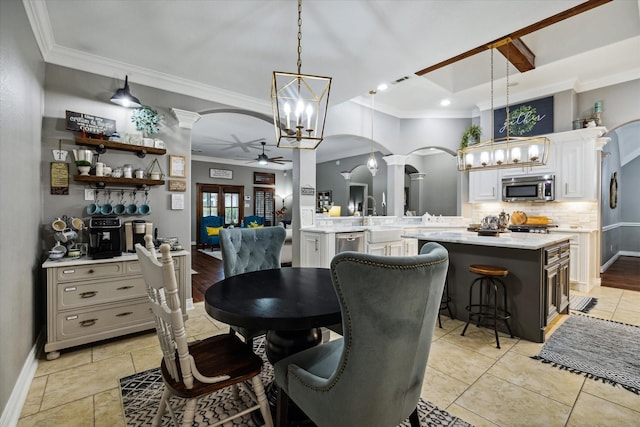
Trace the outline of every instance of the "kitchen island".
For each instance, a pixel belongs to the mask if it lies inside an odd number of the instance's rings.
[[[468,271],[469,264],[484,264],[504,267],[509,270],[509,275],[503,279],[507,287],[509,310],[512,315],[510,322],[511,328],[515,336],[534,342],[544,342],[546,326],[560,313],[568,313],[569,307],[570,235],[556,234],[502,233],[498,236],[479,236],[476,232],[460,231],[444,231],[402,235],[403,237],[418,239],[418,248],[428,242],[438,242],[449,251],[448,285],[452,311],[455,318],[466,321],[470,283],[478,276]]]

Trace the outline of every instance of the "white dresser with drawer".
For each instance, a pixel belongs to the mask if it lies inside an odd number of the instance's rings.
[[[48,360],[59,358],[59,350],[154,328],[155,324],[148,301],[145,284],[136,254],[127,254],[115,258],[99,260],[87,259],[83,257],[75,260],[46,261],[42,266],[46,270],[47,288],[46,300],[47,314],[47,338],[44,348]],[[188,251],[177,251],[172,253],[183,313],[186,317],[185,287],[190,270],[186,265]]]

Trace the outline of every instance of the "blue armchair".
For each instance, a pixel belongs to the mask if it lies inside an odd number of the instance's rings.
[[[265,217],[259,216],[247,216],[243,219],[242,228],[248,228],[250,223],[255,223],[259,226],[264,226],[265,224]]]
[[[219,231],[224,225],[224,217],[216,216],[206,216],[201,218],[200,223],[200,243],[205,249],[207,245],[215,246],[219,246]]]

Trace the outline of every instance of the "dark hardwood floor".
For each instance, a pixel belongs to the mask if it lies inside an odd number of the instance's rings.
[[[222,261],[202,253],[198,251],[196,246],[194,244],[191,248],[192,269],[196,271],[199,274],[192,274],[192,297],[194,303],[204,301],[204,294],[210,285],[224,278],[224,274]]]
[[[640,291],[640,257],[622,256],[617,259],[605,272],[601,274],[601,286],[623,289],[627,290]]]
[[[191,250],[192,258],[192,269],[199,273],[192,275],[192,297],[194,303],[199,302],[204,300],[204,294],[210,285],[218,281],[223,279],[224,275],[222,261],[204,254],[198,251],[196,246],[192,246]],[[605,272],[601,274],[601,286],[637,291],[640,291],[640,257],[623,256],[619,258]]]

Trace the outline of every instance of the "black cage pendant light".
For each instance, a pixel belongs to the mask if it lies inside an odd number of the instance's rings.
[[[123,88],[118,89],[115,93],[111,98],[111,102],[127,108],[136,108],[141,107],[141,103],[138,98],[137,98],[130,93],[130,89],[128,83],[128,74],[125,78],[125,84]]]
[[[319,76],[301,74],[301,57],[302,21],[301,14],[302,0],[298,0],[298,9],[297,74],[273,71],[271,95],[277,146],[281,148],[315,149],[323,139],[330,88],[332,78]]]

